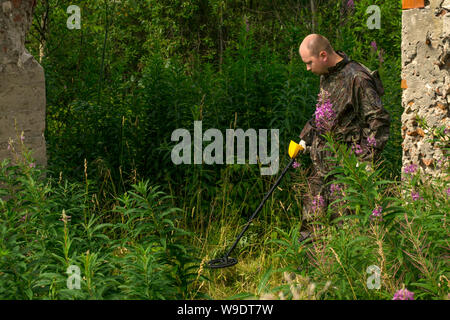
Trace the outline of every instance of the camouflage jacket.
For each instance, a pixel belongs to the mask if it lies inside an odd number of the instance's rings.
[[[342,51],[336,52],[345,59],[328,69],[328,73],[320,76],[320,87],[330,94],[329,98],[336,116],[334,124],[331,130],[338,142],[345,143],[350,147],[360,145],[363,152],[358,155],[362,161],[370,160],[372,156],[378,158],[389,137],[390,117],[387,111],[383,108],[380,96],[384,94],[383,86],[376,71],[372,72],[360,63],[353,61]],[[314,117],[307,122],[299,137],[304,140],[309,148],[311,158],[317,174],[322,177],[326,175],[331,168],[325,158],[332,156],[330,152],[326,150],[326,142],[315,126],[315,121]],[[368,146],[368,137],[375,138],[376,143],[375,147]]]

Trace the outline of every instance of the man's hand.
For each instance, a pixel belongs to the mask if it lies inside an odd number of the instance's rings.
[[[301,152],[305,154],[305,153],[309,153],[310,151],[310,147],[305,144],[307,143],[303,140],[301,140],[299,144],[300,145],[304,148],[303,149]]]

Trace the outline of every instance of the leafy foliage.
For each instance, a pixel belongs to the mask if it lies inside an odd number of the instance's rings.
[[[0,296],[5,299],[170,299],[190,297],[189,288],[196,272],[191,271],[198,267],[193,248],[185,243],[191,234],[176,226],[178,219],[176,213],[182,210],[166,205],[170,198],[146,181],[132,186],[133,190],[116,199],[115,210],[99,212],[95,205],[95,195],[78,184],[65,181],[43,180],[40,171],[29,167],[27,162],[12,167],[6,159],[1,166],[0,182],[5,186],[1,193],[10,199],[1,200],[0,221],[1,228],[0,285]],[[69,287],[71,268],[78,268],[80,277],[80,290]]]
[[[402,182],[382,180],[381,169],[367,169],[371,164],[359,162],[358,158],[343,146],[337,143],[328,134],[327,139],[329,148],[333,151],[336,166],[331,174],[335,175],[334,183],[342,184],[343,194],[328,207],[329,217],[334,213],[338,213],[342,217],[332,220],[315,219],[316,223],[310,241],[299,243],[299,224],[293,225],[289,231],[280,230],[283,239],[271,241],[278,245],[277,255],[287,267],[274,271],[279,272],[289,271],[302,277],[307,277],[317,286],[327,287],[325,299],[392,299],[395,292],[405,286],[415,293],[415,299],[446,299],[448,292],[448,278],[450,270],[445,258],[448,254],[448,214],[450,207],[448,196],[449,185],[446,179],[426,180],[423,173],[407,174]],[[380,288],[371,287],[373,271],[368,268],[374,266],[380,270]],[[375,217],[372,210],[377,207],[382,207],[382,217]],[[351,210],[351,215],[344,215],[342,209]],[[420,197],[416,197],[412,191],[419,193]],[[331,281],[331,286],[326,285]]]

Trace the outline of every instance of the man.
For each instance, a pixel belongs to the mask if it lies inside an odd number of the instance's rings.
[[[335,52],[327,39],[319,34],[310,34],[302,42],[299,49],[299,53],[308,70],[320,76],[320,86],[321,92],[327,92],[334,115],[334,121],[330,129],[339,143],[345,143],[356,151],[361,161],[372,160],[372,156],[378,158],[387,141],[389,136],[390,116],[383,107],[380,97],[384,93],[384,89],[376,71],[372,72],[364,66],[352,60],[342,51]],[[307,220],[315,214],[319,206],[326,209],[329,203],[330,195],[330,186],[325,186],[330,179],[325,180],[325,176],[331,169],[326,159],[333,155],[326,149],[326,141],[320,136],[323,132],[316,125],[315,116],[307,122],[300,135],[301,144],[305,145],[313,163],[313,170],[308,179],[311,195],[304,198],[304,216]]]

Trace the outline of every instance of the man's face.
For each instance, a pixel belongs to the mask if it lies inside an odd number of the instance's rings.
[[[326,74],[328,72],[328,68],[327,64],[328,58],[326,51],[321,51],[318,57],[313,56],[308,49],[301,47],[299,51],[301,57],[303,61],[306,65],[307,70],[310,71],[315,74],[318,75]]]

